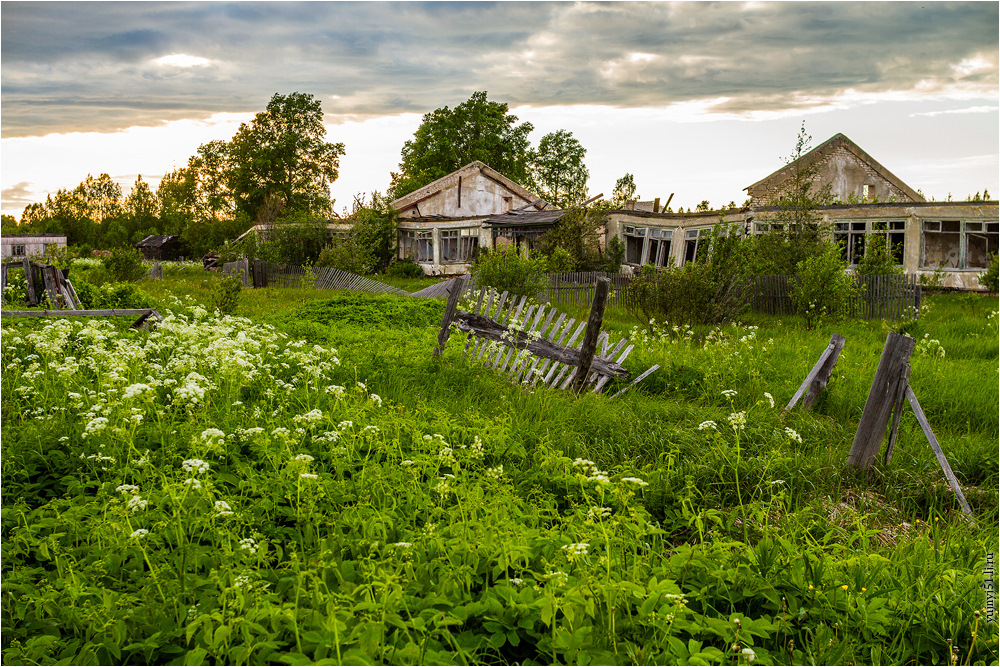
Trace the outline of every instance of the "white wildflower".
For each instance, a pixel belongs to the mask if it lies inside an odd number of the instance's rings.
[[[200,459],[189,459],[182,462],[182,470],[188,473],[197,474],[205,472],[210,469],[210,465],[206,462]]]
[[[792,440],[801,444],[803,441],[801,435],[794,430],[788,427],[785,427],[784,430],[787,437]]]
[[[705,430],[710,429],[717,430],[717,425],[715,421],[711,420],[705,420],[698,426],[698,430]]]
[[[239,549],[248,551],[252,555],[257,553],[258,549],[258,545],[256,541],[252,538],[242,538],[239,543]]]
[[[146,536],[150,532],[146,529],[141,528],[132,532],[130,536],[132,538],[140,538]]]
[[[731,413],[727,419],[730,425],[735,429],[739,429],[745,427],[747,422],[746,417],[746,413],[742,411]]]
[[[136,513],[147,508],[148,502],[137,495],[135,495],[130,497],[125,508],[132,513]]]
[[[318,479],[318,475],[317,474],[307,473],[300,473],[299,477],[302,479],[306,479],[313,480]]]
[[[737,391],[729,389],[725,389],[721,393],[728,398],[731,398],[737,395],[738,393]]]
[[[184,484],[188,486],[193,490],[198,490],[202,488],[202,482],[196,478],[188,478],[184,480]]]
[[[638,486],[643,487],[648,486],[648,483],[643,480],[639,478],[631,477],[625,477],[620,481],[627,482],[637,484]]]
[[[773,396],[768,392],[764,392],[764,395],[767,399],[769,403],[771,408],[774,408],[775,404],[775,402]]]
[[[304,453],[300,453],[293,458],[293,461],[304,463],[310,463],[315,459],[312,456]]]
[[[214,501],[214,509],[217,517],[229,516],[233,514],[232,510],[229,504],[225,501]]]
[[[130,484],[124,484],[116,487],[116,492],[125,495],[137,495],[140,490],[138,486]]]

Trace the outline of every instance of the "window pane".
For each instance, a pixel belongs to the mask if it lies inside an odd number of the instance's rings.
[[[922,266],[928,268],[959,268],[960,240],[960,235],[955,233],[933,232],[924,231],[923,240],[924,249]]]

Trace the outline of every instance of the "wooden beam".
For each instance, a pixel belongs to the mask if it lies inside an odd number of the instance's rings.
[[[810,409],[817,398],[820,391],[826,387],[833,369],[837,361],[846,341],[844,337],[838,334],[833,334],[827,347],[789,402],[781,413],[783,415],[793,408],[802,397],[806,395],[803,405],[805,409]]]
[[[885,466],[890,464],[900,422],[903,405],[905,398],[905,391],[908,385],[911,369],[910,364],[906,364],[902,370],[900,379],[897,385],[896,397],[894,401],[893,414],[888,443],[886,449],[884,460]]]
[[[581,346],[579,361],[573,388],[576,393],[581,393],[585,390],[592,363],[595,357],[596,348],[602,324],[610,282],[607,278],[598,278],[595,289],[586,329],[585,337]]]
[[[963,513],[972,516],[972,511],[948,462],[941,447],[933,433],[926,417],[911,387],[907,385],[905,391],[905,395],[910,404],[923,431],[929,442],[950,485],[961,505]]]
[[[916,343],[915,339],[891,332],[888,335],[856,433],[847,461],[848,465],[858,468],[867,468],[873,465],[883,438],[896,395],[897,388],[903,366],[908,363]]]
[[[450,336],[450,326],[455,314],[459,299],[464,291],[469,278],[468,274],[452,280],[452,284],[449,288],[448,294],[449,294],[441,326],[438,335],[437,344],[433,351],[432,356],[435,358],[440,357]]]

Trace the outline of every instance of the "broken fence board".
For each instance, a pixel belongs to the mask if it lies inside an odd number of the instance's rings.
[[[915,339],[889,332],[855,436],[847,461],[848,465],[859,468],[868,468],[874,463],[886,429],[894,402],[897,386],[903,365],[908,363],[916,343]]]
[[[884,458],[885,465],[889,465],[891,461],[902,413],[903,405],[905,398],[905,392],[911,372],[911,368],[910,364],[906,364],[902,369],[900,378],[897,384],[896,394],[893,407],[892,422],[890,428],[889,437]]]
[[[782,412],[784,414],[793,408],[808,390],[811,398],[807,403],[803,401],[803,407],[809,410],[820,392],[828,383],[833,368],[837,361],[846,341],[844,337],[838,334],[833,334],[828,345]]]
[[[654,372],[659,368],[659,364],[654,364],[653,366],[636,378],[618,392],[611,397],[616,398],[624,394]]]
[[[907,385],[905,391],[905,395],[910,404],[923,431],[928,440],[947,479],[962,507],[962,511],[967,515],[972,515],[972,511],[963,493],[956,477],[950,466],[940,445],[936,438],[922,409],[911,387]]]
[[[607,278],[600,278],[597,282],[588,317],[586,333],[581,344],[581,351],[579,365],[575,374],[576,378],[573,389],[580,394],[587,386],[591,367],[601,335],[600,328],[603,320],[610,283]]]

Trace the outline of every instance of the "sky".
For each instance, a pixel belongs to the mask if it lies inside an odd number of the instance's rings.
[[[2,2],[0,6],[0,186],[3,213],[19,217],[24,206],[100,173],[108,173],[128,192],[139,175],[155,189],[162,175],[185,165],[201,143],[230,137],[277,93],[307,92],[321,101],[329,141],[345,143],[339,178],[330,188],[339,212],[359,195],[386,190],[404,142],[412,137],[424,114],[444,106],[454,107],[481,89],[533,126],[532,145],[548,132],[567,129],[586,147],[590,194],[610,194],[618,177],[632,173],[641,199],[674,197],[672,206],[690,208],[707,199],[713,207],[745,200],[743,189],[784,165],[803,123],[815,146],[841,132],[927,199],[961,199],[987,188],[995,199],[1000,191],[999,3],[993,2],[541,2]]]

